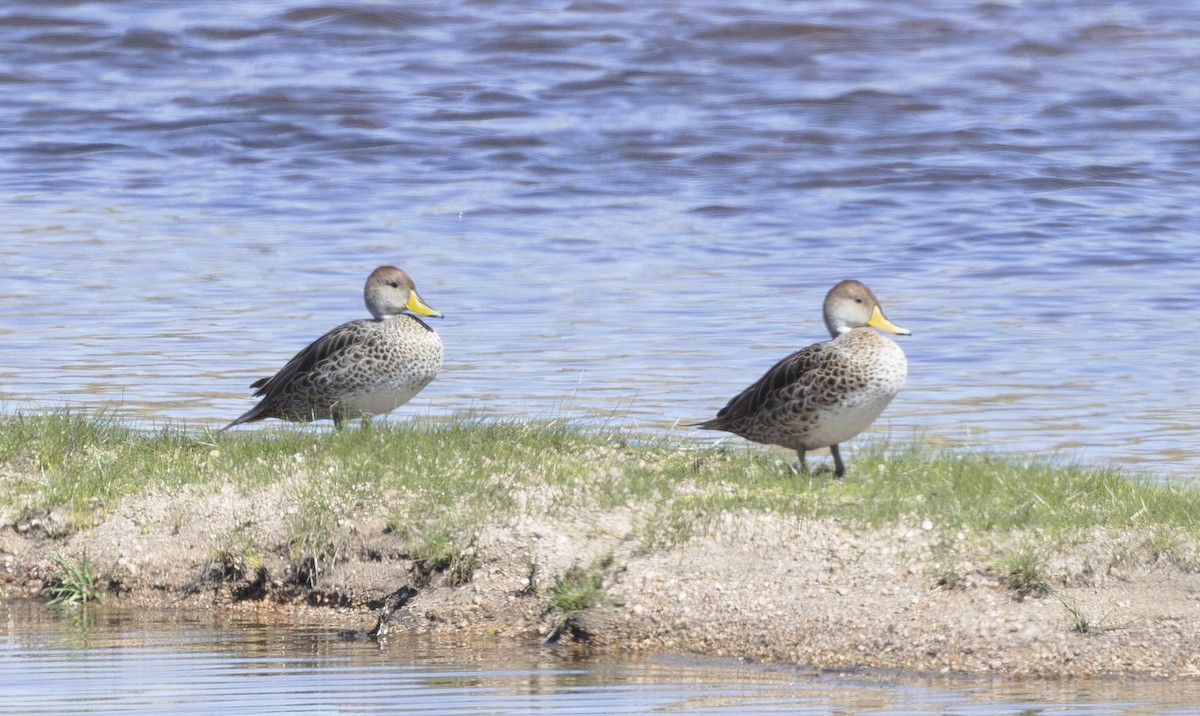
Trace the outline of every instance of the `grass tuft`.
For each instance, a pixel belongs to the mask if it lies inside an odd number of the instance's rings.
[[[448,586],[458,586],[469,583],[479,565],[475,550],[476,535],[462,537],[456,532],[447,530],[444,526],[436,531],[416,538],[409,554],[416,569],[416,579],[418,586],[428,585],[436,574],[445,575]]]
[[[61,553],[54,556],[53,560],[60,573],[55,579],[50,589],[51,598],[49,604],[55,606],[80,606],[100,599],[101,593],[99,583],[92,570],[92,566],[85,550],[77,558]]]
[[[603,589],[604,574],[613,566],[613,557],[608,554],[594,561],[587,569],[574,564],[557,579],[547,595],[547,603],[557,614],[552,630],[546,639],[546,643],[555,643],[565,634],[569,633],[579,640],[586,639],[588,635],[579,620],[584,613],[602,603],[605,597]]]
[[[1045,596],[1053,591],[1046,570],[1046,556],[1041,548],[1028,546],[1001,557],[999,570],[1004,583],[1020,598]]]
[[[1062,605],[1071,619],[1074,631],[1081,634],[1087,634],[1092,633],[1095,629],[1095,625],[1075,599],[1062,594],[1057,591],[1050,592]]]

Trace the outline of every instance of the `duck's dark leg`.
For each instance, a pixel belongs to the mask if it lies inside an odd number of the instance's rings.
[[[791,466],[792,472],[796,474],[807,474],[807,467],[805,457],[805,449],[797,449],[798,463]]]
[[[842,478],[845,473],[845,467],[841,457],[839,449],[837,444],[833,444],[829,448],[835,462],[835,477]]]

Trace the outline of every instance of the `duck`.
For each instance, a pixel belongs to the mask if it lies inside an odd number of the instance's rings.
[[[424,303],[408,273],[394,266],[386,265],[373,269],[364,286],[364,301],[372,318],[349,321],[329,331],[306,346],[272,376],[251,383],[260,402],[220,430],[269,418],[302,423],[330,418],[339,430],[346,420],[383,415],[407,403],[436,377],[443,363],[443,346],[440,337],[421,317],[443,318],[443,314]]]
[[[842,479],[846,471],[838,446],[869,427],[904,386],[907,378],[907,359],[900,345],[875,330],[906,337],[912,333],[887,319],[875,294],[864,283],[846,278],[831,288],[824,299],[823,318],[832,339],[803,347],[776,363],[759,379],[729,401],[713,418],[693,425],[698,428],[725,431],[758,443],[781,446],[797,452],[799,472],[807,472],[806,451],[828,447],[835,463],[834,476]]]

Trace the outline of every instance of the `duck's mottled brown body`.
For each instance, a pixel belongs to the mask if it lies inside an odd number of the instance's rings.
[[[375,270],[368,279],[364,291],[364,299],[374,318],[351,321],[329,331],[297,354],[275,375],[252,384],[261,400],[256,406],[225,427],[275,417],[297,423],[330,418],[339,426],[344,420],[384,414],[406,403],[435,378],[443,361],[443,347],[438,334],[410,311],[426,316],[442,317],[420,299],[410,278],[399,268],[384,266]]]
[[[899,345],[874,331],[872,327],[906,336],[910,332],[886,320],[873,293],[860,282],[848,280],[837,284],[827,295],[824,308],[826,324],[834,338],[811,345],[784,358],[720,410],[715,418],[697,425],[702,428],[729,431],[756,442],[779,445],[796,451],[803,469],[806,451],[828,446],[835,459],[835,475],[842,476],[845,471],[837,445],[867,429],[904,385],[907,374],[907,360]]]

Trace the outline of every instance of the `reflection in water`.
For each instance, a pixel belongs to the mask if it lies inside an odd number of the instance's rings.
[[[514,714],[735,714],[758,713],[817,714],[1007,714],[1068,712],[1082,716],[1106,714],[1183,714],[1200,695],[1195,684],[1120,682],[1004,682],[987,679],[923,679],[897,676],[841,673],[820,674],[799,667],[746,664],[724,659],[597,654],[566,647],[552,649],[496,640],[455,643],[418,637],[391,639],[383,645],[320,624],[279,615],[236,615],[208,612],[129,612],[101,606],[66,614],[24,601],[4,605],[0,650],[0,714],[73,713],[327,713]]]

